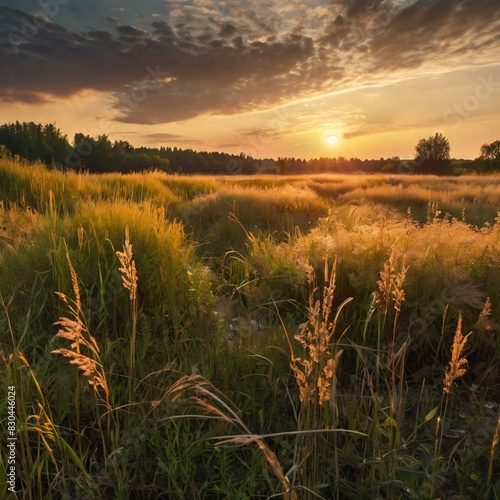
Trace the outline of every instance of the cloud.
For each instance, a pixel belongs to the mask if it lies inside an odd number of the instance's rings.
[[[52,102],[47,97],[41,94],[9,88],[5,89],[4,93],[1,98],[4,102],[11,103],[17,103],[22,102],[22,103],[35,105],[42,104],[46,104]]]
[[[141,141],[145,142],[145,143],[158,145],[159,144],[167,144],[172,143],[186,145],[200,145],[204,144],[203,141],[196,139],[188,138],[184,136],[176,134],[166,133],[158,132],[160,133],[141,134],[140,137]]]
[[[500,47],[500,11],[497,0],[346,0],[334,2],[314,0],[306,5],[296,0],[285,2],[274,0],[193,0],[165,2],[167,16],[160,17],[156,1],[147,17],[148,2],[145,2],[142,24],[122,11],[120,19],[112,18],[113,11],[100,6],[100,17],[93,26],[71,29],[60,18],[43,19],[18,8],[0,6],[0,68],[13,68],[0,74],[0,101],[41,104],[52,98],[69,97],[87,89],[108,93],[117,120],[128,123],[156,124],[176,122],[206,114],[225,115],[273,108],[286,103],[371,84],[396,80],[421,68],[444,72],[470,63],[485,64]],[[150,75],[155,70],[162,76],[154,80]]]
[[[358,129],[353,131],[344,133],[343,136],[344,139],[352,139],[350,138],[358,137],[370,134],[374,132],[368,129]]]
[[[463,57],[468,53],[475,56],[477,64],[491,59],[491,53],[482,49],[489,45],[497,51],[499,46],[498,39],[494,40],[493,35],[497,35],[500,28],[500,11],[496,0],[419,0],[396,13],[387,24],[384,30],[377,34],[370,47],[374,58],[374,67],[390,70],[396,70],[402,67],[417,68],[426,64],[444,67],[462,66],[470,61]]]
[[[182,138],[182,136],[176,134],[164,133],[153,133],[149,134],[146,134],[141,136],[151,141],[155,141],[170,140]]]
[[[236,148],[241,146],[241,143],[237,142],[233,142],[235,143],[223,143],[216,145],[217,149],[223,149],[221,150]]]

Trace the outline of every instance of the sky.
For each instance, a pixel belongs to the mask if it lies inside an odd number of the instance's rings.
[[[226,0],[0,0],[0,123],[23,121],[55,124],[71,140],[77,132],[129,141],[133,146],[165,146],[246,154],[257,158],[341,156],[373,159],[394,157],[413,158],[416,142],[439,132],[449,139],[452,158],[478,158],[482,144],[500,140],[500,0]]]

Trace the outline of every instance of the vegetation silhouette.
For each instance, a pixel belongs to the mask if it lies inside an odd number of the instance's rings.
[[[415,147],[415,159],[402,159],[398,157],[371,159],[336,157],[320,157],[307,160],[293,157],[255,158],[242,152],[236,155],[223,152],[198,151],[169,146],[153,147],[135,147],[126,140],[116,140],[112,142],[105,133],[95,137],[82,133],[76,133],[71,143],[55,124],[40,124],[19,121],[0,125],[0,157],[13,156],[32,163],[38,161],[58,170],[73,170],[78,172],[101,173],[115,172],[126,173],[155,170],[179,174],[230,175],[274,174],[285,175],[329,173],[406,173],[443,175],[491,172],[500,169],[500,141],[482,145],[479,157],[474,160],[451,159],[449,141],[440,133],[420,140]]]

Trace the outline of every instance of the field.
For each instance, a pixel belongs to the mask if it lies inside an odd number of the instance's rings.
[[[500,211],[500,176],[435,177],[431,176],[360,175],[189,177],[157,173],[121,175],[62,174],[39,165],[26,165],[0,160],[0,377],[2,389],[0,435],[9,435],[8,392],[16,393],[16,486],[19,498],[222,499],[282,498],[287,499],[500,499]],[[8,494],[9,450],[4,439],[0,456],[0,498]]]

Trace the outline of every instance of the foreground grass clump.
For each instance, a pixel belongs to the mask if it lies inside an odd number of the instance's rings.
[[[209,270],[195,262],[193,249],[186,243],[182,226],[165,218],[164,210],[145,202],[141,207],[121,202],[100,204],[83,209],[78,215],[61,219],[54,215],[38,221],[33,234],[12,252],[6,252],[2,257],[2,265],[5,271],[0,278],[1,286],[5,293],[14,296],[11,309],[16,327],[28,320],[34,349],[52,318],[59,316],[61,309],[53,290],[69,293],[71,285],[66,269],[66,253],[69,253],[76,272],[82,278],[82,309],[89,318],[90,326],[97,336],[120,343],[128,321],[126,295],[121,292],[121,280],[116,264],[115,252],[121,248],[126,227],[134,234],[137,267],[143,278],[138,285],[139,300],[138,307],[143,314],[138,328],[152,329],[160,335],[155,341],[165,345],[179,340],[190,341],[192,331],[196,331],[199,338],[213,329],[211,310],[212,296]]]
[[[6,162],[0,165],[2,204],[0,208],[0,378],[3,387],[16,386],[18,496],[25,498],[297,498],[354,499],[393,498],[496,498],[500,496],[499,416],[500,386],[500,230],[494,177],[331,176],[194,178],[154,173],[130,176],[65,174]],[[0,433],[6,435],[6,399],[0,406]],[[7,454],[0,452],[0,470],[5,470]],[[8,493],[0,473],[0,497]]]

